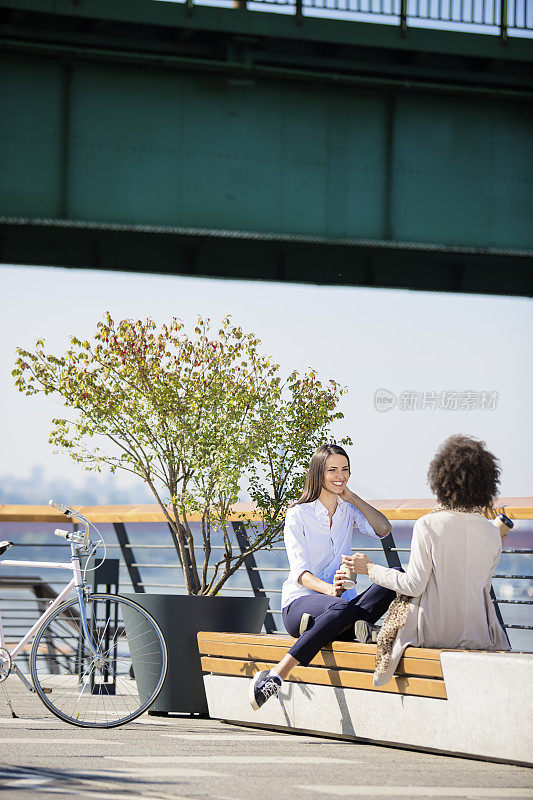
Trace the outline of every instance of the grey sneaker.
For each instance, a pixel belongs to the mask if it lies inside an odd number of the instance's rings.
[[[272,696],[277,696],[282,685],[282,679],[276,676],[271,676],[266,669],[257,673],[250,682],[249,689],[249,700],[251,705],[254,710],[258,710]]]
[[[305,612],[302,615],[299,628],[299,636],[300,636],[308,629],[310,620],[311,620],[311,616],[309,613]]]
[[[360,643],[376,643],[378,634],[380,630],[380,627],[371,624],[363,620],[357,620],[354,625],[355,639]]]

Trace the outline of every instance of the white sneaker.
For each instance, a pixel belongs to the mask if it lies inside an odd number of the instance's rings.
[[[354,626],[355,638],[358,643],[376,643],[378,634],[380,630],[380,627],[371,624],[363,620],[357,620]]]
[[[311,617],[310,613],[304,612],[302,615],[299,628],[299,636],[301,636],[307,629],[308,628]]]

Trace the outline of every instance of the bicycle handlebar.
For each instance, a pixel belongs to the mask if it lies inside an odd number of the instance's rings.
[[[60,529],[55,529],[54,534],[56,535],[78,544],[83,545],[85,541],[85,537],[82,533],[74,531],[68,531]]]
[[[84,533],[82,541],[77,538],[71,540],[84,544],[83,545],[86,550],[89,543],[89,524],[86,518],[78,511],[66,506],[58,501],[51,499],[49,501],[49,505],[65,515],[81,522],[84,528]],[[56,534],[61,536],[68,532],[56,533]],[[65,538],[70,538],[70,536],[66,536]]]
[[[49,502],[49,506],[50,506],[63,513],[67,515],[69,515],[69,511],[72,511],[69,509],[63,504],[58,501],[52,500],[54,499],[50,499]]]

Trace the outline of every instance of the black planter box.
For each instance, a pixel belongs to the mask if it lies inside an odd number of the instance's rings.
[[[143,593],[123,595],[138,603],[155,618],[165,638],[168,651],[168,672],[161,692],[149,711],[159,713],[179,712],[207,714],[208,710],[196,634],[201,631],[245,633],[260,633],[268,606],[268,598],[233,597],[202,597],[183,595],[170,595]],[[144,694],[150,681],[150,675],[132,651],[134,670],[140,693]]]

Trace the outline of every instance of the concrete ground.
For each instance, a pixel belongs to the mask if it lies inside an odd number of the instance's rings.
[[[116,800],[188,798],[196,800],[280,800],[305,796],[311,800],[327,798],[415,798],[419,800],[426,798],[488,798],[533,798],[533,771],[527,768],[342,741],[238,727],[211,720],[186,717],[161,718],[145,716],[127,726],[107,731],[87,730],[67,725],[49,714],[37,697],[28,694],[13,675],[5,683],[19,719],[10,719],[0,689],[0,800],[44,800],[54,796]]]

